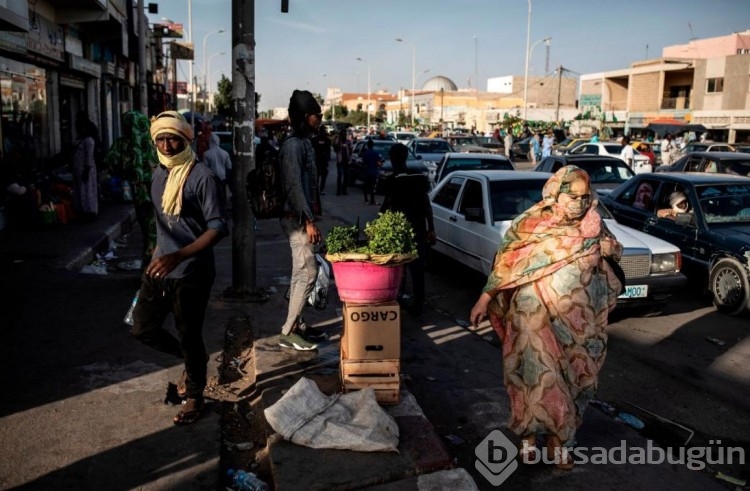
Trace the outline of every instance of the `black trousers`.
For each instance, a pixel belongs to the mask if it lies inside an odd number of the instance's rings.
[[[206,308],[215,276],[215,271],[197,271],[178,279],[157,279],[143,274],[138,301],[133,313],[134,323],[132,334],[136,339],[153,348],[184,360],[186,374],[187,398],[201,398],[206,385],[207,373],[207,355],[202,333]],[[162,326],[169,312],[173,314],[178,337],[174,336]]]

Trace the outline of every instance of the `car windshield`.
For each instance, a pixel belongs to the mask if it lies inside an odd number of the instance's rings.
[[[492,181],[490,187],[493,221],[502,221],[511,220],[524,211],[541,200],[542,194],[542,190],[546,180],[532,180],[528,181],[518,180],[509,180],[505,181]]]
[[[724,184],[720,185],[712,185],[696,186],[696,192],[698,196],[701,209],[703,213],[707,223],[750,223],[750,184]]]
[[[493,159],[477,157],[475,158],[450,158],[445,165],[445,169],[442,174],[446,174],[458,170],[514,170],[513,166],[508,160],[502,159]]]
[[[389,153],[392,146],[398,142],[393,141],[383,140],[373,140],[374,145],[373,149],[377,152],[384,158],[388,158]]]
[[[416,147],[416,153],[445,153],[449,152],[453,150],[447,141],[435,140],[433,141],[421,141],[417,142]]]
[[[750,158],[745,160],[726,160],[722,162],[726,173],[731,174],[746,176],[750,176]]]
[[[606,151],[610,154],[619,154],[622,152],[623,146],[619,144],[604,144],[604,147]]]
[[[470,145],[479,146],[479,141],[474,137],[456,137],[451,139],[450,143],[455,147],[460,147]]]
[[[576,165],[588,173],[592,184],[611,183],[615,184],[624,182],[634,175],[633,171],[623,163],[617,161],[604,163],[595,161],[589,162],[576,162]]]
[[[478,136],[480,137],[475,137],[479,144],[484,145],[499,145],[500,141],[497,139],[493,137],[489,136]]]

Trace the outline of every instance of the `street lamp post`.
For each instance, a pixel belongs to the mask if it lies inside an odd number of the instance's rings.
[[[412,79],[411,102],[411,118],[410,118],[412,130],[414,129],[415,113],[415,94],[416,72],[416,50],[414,44],[401,38],[394,39],[398,42],[405,42],[412,46]]]
[[[525,65],[524,92],[524,100],[523,117],[524,123],[526,120],[526,112],[528,83],[527,82],[528,78],[529,60],[530,36],[531,23],[532,9],[532,0],[528,0],[527,30],[526,49]]]
[[[478,94],[479,90],[478,73],[478,37],[473,35],[475,47],[475,80],[474,82],[475,90]]]
[[[208,73],[207,64],[207,60],[206,45],[208,37],[213,34],[219,34],[225,32],[224,28],[219,30],[210,32],[205,35],[203,39],[202,47],[203,51],[202,50],[203,56],[203,79],[204,91],[207,89],[207,71]],[[206,94],[204,93],[204,111],[206,111],[205,105],[206,103]]]
[[[367,92],[368,90],[367,99],[367,132],[369,135],[370,127],[370,109],[371,87],[371,68],[368,63],[368,87]],[[358,56],[356,59],[366,63],[364,59]]]
[[[527,53],[524,84],[524,109],[523,116],[524,122],[526,119],[526,115],[528,95],[528,81],[529,61],[534,48],[540,43],[544,42],[549,43],[552,39],[550,36],[545,38],[537,41],[532,45]]]
[[[211,62],[214,57],[224,55],[227,53],[222,51],[223,52],[215,53],[211,54],[208,58],[207,66],[205,67],[204,76],[204,111],[209,112],[208,109],[208,93],[210,85],[206,83],[207,76],[210,72]]]

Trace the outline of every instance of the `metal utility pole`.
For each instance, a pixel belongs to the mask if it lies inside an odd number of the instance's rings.
[[[232,286],[224,292],[224,296],[243,301],[267,301],[267,293],[256,291],[256,241],[252,215],[247,194],[246,185],[247,176],[255,167],[255,62],[254,19],[254,0],[232,0],[232,98],[234,110],[233,121],[234,165],[232,172],[234,187],[232,210],[233,214],[232,243]]]

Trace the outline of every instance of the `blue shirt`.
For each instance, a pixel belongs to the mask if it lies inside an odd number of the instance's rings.
[[[173,253],[190,244],[209,229],[218,229],[223,237],[228,234],[226,216],[224,187],[206,165],[200,162],[196,162],[189,174],[182,191],[182,208],[179,216],[166,216],[163,211],[162,198],[169,173],[165,166],[159,165],[155,168],[151,189],[151,194],[156,216],[157,240],[157,248],[154,258]],[[181,278],[196,270],[215,271],[213,248],[207,248],[196,255],[185,260],[168,274],[167,278]]]

